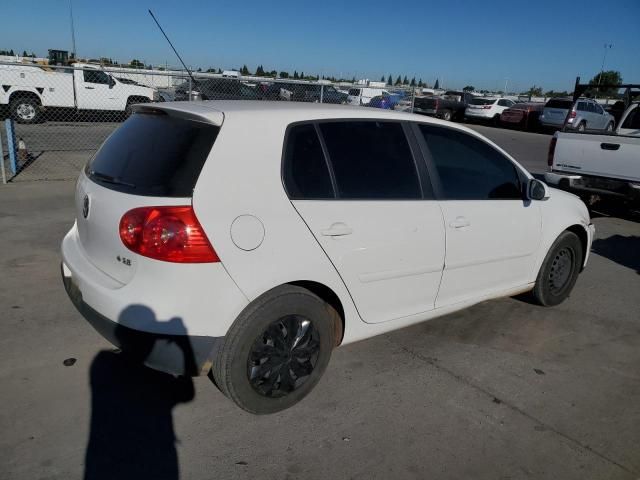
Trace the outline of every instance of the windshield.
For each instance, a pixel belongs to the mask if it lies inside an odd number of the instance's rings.
[[[571,108],[572,104],[572,100],[558,99],[550,99],[545,106],[545,107],[550,108],[554,108],[567,109]]]

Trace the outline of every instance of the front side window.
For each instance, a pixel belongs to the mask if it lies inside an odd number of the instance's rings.
[[[96,70],[84,70],[83,75],[84,81],[88,83],[105,84],[109,84],[109,77],[106,73]]]
[[[291,127],[287,136],[283,168],[283,178],[287,193],[291,199],[326,199],[334,197],[329,171],[315,127],[311,124],[305,124]]]
[[[629,129],[640,129],[640,107],[637,107],[629,113],[620,128]]]
[[[507,158],[488,144],[468,134],[451,129],[420,124],[419,128],[426,142],[440,179],[445,199],[450,200],[489,200],[522,199],[522,190],[520,178],[514,164]]]
[[[410,147],[401,124],[396,122],[370,121],[342,121],[322,123],[319,125],[334,173],[339,197],[346,199],[420,199],[422,195],[416,167]]]

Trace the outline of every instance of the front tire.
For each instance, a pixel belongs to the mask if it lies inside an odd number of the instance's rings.
[[[533,291],[533,296],[540,305],[547,306],[554,306],[563,302],[570,294],[578,277],[584,256],[583,248],[579,238],[575,233],[566,230],[556,240],[549,250],[541,267]]]
[[[242,409],[255,414],[270,414],[289,408],[304,398],[319,381],[327,366],[336,342],[335,335],[336,329],[333,323],[338,317],[333,309],[316,295],[301,287],[285,285],[264,294],[249,305],[239,316],[229,330],[221,347],[217,353],[212,371],[213,381],[219,389]]]

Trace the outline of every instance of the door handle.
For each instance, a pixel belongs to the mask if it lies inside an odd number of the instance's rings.
[[[344,223],[335,223],[330,226],[330,228],[328,229],[320,231],[323,236],[328,236],[335,237],[344,236],[352,234],[353,230]]]
[[[606,150],[617,150],[620,148],[620,144],[605,143],[601,143],[601,149]]]
[[[85,86],[85,89],[93,89],[96,87]]]
[[[459,216],[454,220],[449,223],[450,228],[454,228],[458,229],[468,227],[470,226],[470,222],[464,217]]]

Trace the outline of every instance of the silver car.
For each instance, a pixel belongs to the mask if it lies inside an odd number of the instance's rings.
[[[613,131],[615,124],[615,120],[613,116],[606,112],[596,101],[589,99],[581,98],[574,104],[570,99],[558,98],[553,98],[548,101],[545,106],[540,120],[542,125],[547,127],[562,128],[566,119],[567,127],[582,132],[586,130],[600,130]]]

